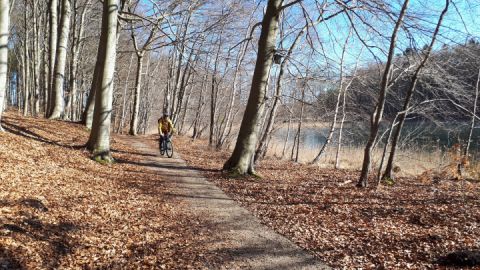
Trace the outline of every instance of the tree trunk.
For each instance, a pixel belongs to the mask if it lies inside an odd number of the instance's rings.
[[[132,52],[127,72],[123,94],[122,100],[122,107],[120,123],[116,132],[119,133],[123,134],[124,124],[125,126],[126,110],[126,103],[127,97],[126,97],[129,84],[129,80],[131,71],[132,62],[133,62],[134,55]]]
[[[181,119],[179,127],[179,134],[182,135],[184,134],[184,128],[188,112],[190,100],[193,90],[193,83],[192,85],[188,91],[185,102]],[[195,75],[194,73],[192,80],[196,79],[195,78]],[[187,131],[188,133],[188,130]]]
[[[39,41],[39,32],[37,20],[37,5],[36,1],[32,1],[32,5],[33,37],[33,49],[32,53],[33,59],[33,84],[34,82],[33,96],[34,106],[33,111],[35,116],[38,116],[40,111],[40,79],[39,81],[40,75],[40,57],[39,59],[40,51],[40,46],[38,45]]]
[[[342,143],[343,129],[346,116],[346,91],[347,89],[346,88],[344,92],[343,92],[342,111],[342,118],[340,122],[339,132],[338,139],[338,143],[336,151],[335,163],[334,167],[335,169],[339,169],[340,165],[340,153],[342,145]]]
[[[220,53],[221,51],[222,40],[223,39],[219,38],[218,43],[218,48],[216,54],[214,65],[214,68],[212,74],[211,84],[210,103],[210,125],[209,142],[209,146],[211,147],[213,146],[215,142],[214,141],[216,136],[215,127],[216,122],[215,124],[217,110],[218,88],[219,86],[217,82],[217,74],[219,62]]]
[[[318,164],[321,158],[327,147],[330,143],[333,137],[337,123],[337,119],[341,100],[344,91],[346,91],[343,86],[344,84],[344,66],[343,68],[345,56],[349,38],[349,35],[345,41],[342,51],[341,59],[340,64],[340,77],[339,88],[336,102],[334,112],[334,117],[330,127],[330,129],[326,140],[319,152],[312,162],[314,164]]]
[[[282,160],[285,156],[287,147],[290,136],[291,122],[291,115],[289,115],[288,123],[287,128],[287,134],[286,134],[284,142],[282,151],[281,158]]]
[[[78,119],[77,112],[78,99],[77,101],[78,91],[77,79],[78,74],[79,58],[80,51],[84,36],[84,23],[89,4],[91,0],[87,0],[84,4],[84,6],[77,25],[75,16],[73,16],[73,40],[71,54],[72,52],[72,58],[70,64],[70,96],[69,101],[67,105],[67,109],[70,114],[66,116],[75,122]],[[78,32],[77,34],[76,28],[78,24]],[[78,0],[75,0],[75,3],[78,3]],[[76,7],[73,8],[76,10]]]
[[[24,103],[23,110],[23,115],[27,117],[29,109],[30,91],[30,62],[29,60],[30,58],[28,54],[29,52],[29,38],[27,20],[28,15],[27,14],[28,8],[27,10],[28,5],[26,5],[25,8],[25,30],[24,51],[24,70],[25,68],[24,77],[24,89],[23,87],[24,96],[23,105]]]
[[[55,66],[58,34],[58,13],[57,15],[58,0],[50,0],[49,7],[50,11],[49,26],[49,56],[50,56],[49,60],[48,79],[49,79],[48,86],[49,88],[48,93],[48,97],[47,116],[51,112],[53,104],[52,103],[54,70]]]
[[[179,35],[181,39],[180,47],[178,55],[178,59],[176,67],[175,82],[173,92],[173,97],[172,106],[170,110],[172,121],[175,124],[177,121],[178,115],[174,113],[177,106],[181,106],[181,101],[179,98],[181,93],[178,93],[181,91],[180,86],[180,79],[182,71],[181,67],[182,65],[182,61],[185,50],[185,39],[188,32],[189,25],[191,18],[192,13],[190,11],[187,17],[182,25],[181,29],[178,30],[181,31],[181,36]],[[187,70],[185,69],[184,73]]]
[[[140,107],[141,89],[141,84],[143,65],[143,52],[138,54],[137,55],[137,62],[136,83],[135,88],[134,101],[132,117],[129,134],[132,135],[136,136],[137,135],[138,127],[138,116]]]
[[[49,75],[49,51],[45,50],[43,50],[43,113],[44,117],[48,117],[48,112],[49,92],[49,82],[50,84]],[[45,19],[45,22],[44,29],[48,29],[48,19]],[[48,47],[47,46],[46,38],[43,43],[44,48]]]
[[[262,23],[262,28],[259,43],[257,59],[253,76],[250,93],[245,112],[241,125],[235,148],[230,158],[224,165],[224,169],[233,171],[239,174],[255,174],[253,166],[253,157],[258,139],[259,125],[259,121],[264,108],[266,86],[270,69],[271,67],[275,50],[280,10],[283,0],[269,0],[267,6],[265,14]]]
[[[216,73],[215,75],[216,70],[215,69],[212,75],[211,83],[210,104],[210,126],[209,131],[210,129],[209,136],[209,145],[211,148],[214,144],[215,132],[215,122],[217,98],[216,93],[217,93],[216,88]]]
[[[392,35],[390,39],[390,44],[388,56],[381,82],[378,100],[374,111],[371,117],[370,135],[367,142],[364,152],[364,156],[361,174],[357,186],[360,187],[367,187],[368,183],[368,177],[370,169],[372,151],[374,143],[377,138],[378,133],[383,114],[386,96],[388,89],[393,62],[393,58],[395,54],[395,50],[398,32],[400,28],[407,9],[408,8],[409,0],[405,0],[403,4],[399,15],[394,27]]]
[[[301,107],[300,117],[298,127],[296,138],[296,147],[295,162],[298,162],[299,160],[300,139],[300,138],[303,121],[304,111],[305,104],[304,100],[305,92],[305,88],[302,88],[302,92],[301,101],[302,102]]]
[[[57,50],[57,55],[55,59],[54,76],[54,80],[52,90],[52,111],[48,119],[58,119],[62,117],[64,112],[65,107],[63,95],[64,86],[65,78],[65,70],[67,54],[67,48],[68,44],[70,27],[71,7],[71,0],[62,0],[62,13],[60,25],[61,30]]]
[[[115,66],[117,37],[117,17],[119,6],[119,0],[105,0],[103,5],[102,26],[99,48],[97,56],[97,63],[99,67],[98,82],[94,85],[96,93],[94,114],[91,133],[87,145],[88,149],[92,151],[97,161],[109,162],[113,161],[110,151],[110,133],[111,117],[113,94],[113,87]]]
[[[25,58],[23,53],[19,53],[19,55],[21,66],[21,87],[19,88],[17,88],[17,101],[18,111],[19,113],[22,111],[23,107],[23,95],[25,87],[26,81],[26,67],[25,69],[26,63]]]
[[[205,87],[207,79],[207,74],[205,74],[203,79],[202,82],[200,89],[198,104],[196,112],[196,116],[194,120],[193,126],[193,130],[192,139],[194,139],[198,138],[199,131],[199,127],[201,115],[203,104],[203,94]],[[209,62],[207,61],[206,61],[207,63]]]
[[[0,122],[4,107],[4,102],[5,94],[7,87],[8,58],[8,49],[9,27],[9,0],[0,0]],[[3,131],[3,129],[0,124],[0,131]]]
[[[96,90],[96,85],[101,83],[100,73],[102,68],[102,64],[97,57],[95,68],[93,74],[92,82],[90,88],[89,94],[88,94],[86,106],[82,116],[82,121],[85,126],[89,129],[93,128],[92,127],[93,117],[95,104]],[[97,49],[100,51],[100,48]]]
[[[475,97],[473,107],[473,114],[469,131],[469,134],[466,147],[465,148],[464,153],[463,153],[465,158],[468,158],[469,154],[469,150],[471,145],[473,132],[475,125],[476,119],[477,105],[479,96],[480,76],[480,68],[479,71],[476,83],[475,92]]]
[[[174,52],[168,54],[171,56],[168,59],[168,70],[167,74],[168,74],[165,88],[165,92],[163,106],[163,110],[162,110],[164,114],[169,112],[171,100],[172,99],[171,94],[172,90],[171,83],[171,79],[173,76],[173,67],[175,62],[174,57]]]

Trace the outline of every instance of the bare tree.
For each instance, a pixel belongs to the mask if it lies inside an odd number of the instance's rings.
[[[5,100],[5,95],[7,87],[8,58],[8,50],[9,28],[9,24],[10,20],[9,15],[9,0],[0,0],[0,121],[3,112]],[[3,130],[0,123],[0,131],[4,131]]]
[[[138,43],[138,38],[134,28],[134,24],[130,24],[130,28],[131,36],[137,58],[137,67],[135,84],[134,103],[133,107],[132,118],[129,134],[132,135],[137,135],[138,129],[138,118],[140,107],[140,102],[142,82],[143,63],[143,59],[145,52],[149,50],[149,47],[154,40],[155,42],[155,35],[158,29],[158,24],[162,17],[160,17],[159,21],[152,23],[151,28],[148,33],[147,37],[140,47]],[[130,9],[129,12],[133,12]]]
[[[67,58],[67,49],[69,37],[70,28],[71,6],[71,0],[62,0],[62,13],[61,20],[59,28],[61,30],[59,38],[56,52],[57,54],[55,58],[54,77],[51,100],[52,98],[52,110],[50,114],[49,119],[57,119],[63,116],[65,106],[63,97],[65,77],[65,70]]]
[[[399,122],[395,131],[394,132],[392,141],[391,145],[391,149],[389,157],[385,171],[382,177],[383,178],[393,179],[393,169],[394,161],[397,145],[399,141],[400,136],[408,111],[412,97],[415,91],[418,80],[419,74],[425,65],[429,58],[434,45],[444,17],[448,10],[449,6],[450,0],[446,0],[445,7],[441,13],[430,43],[420,63],[416,69],[411,79],[410,84],[407,90],[407,94],[405,98],[403,108],[403,112],[399,116]]]
[[[84,37],[85,21],[87,13],[90,8],[90,4],[91,0],[86,0],[83,6],[80,17],[78,22],[75,15],[73,17],[73,37],[71,49],[70,72],[70,92],[68,102],[66,108],[66,118],[71,120],[76,121],[78,117],[77,118],[78,95],[77,90],[78,92],[78,78],[79,56],[82,46],[84,42]],[[74,0],[74,9],[76,15],[77,5],[79,1],[78,0]]]
[[[370,135],[367,142],[364,152],[364,157],[361,174],[357,186],[362,187],[367,187],[368,183],[368,178],[371,162],[372,149],[377,137],[384,109],[386,96],[390,79],[394,56],[398,33],[401,26],[409,4],[409,0],[405,0],[403,4],[400,12],[396,21],[390,41],[390,45],[388,55],[388,57],[382,77],[378,99],[375,109],[371,117]]]
[[[56,59],[56,55],[58,34],[58,14],[57,10],[58,4],[58,0],[50,0],[49,5],[49,16],[50,14],[49,21],[49,67],[48,74],[49,72],[48,81],[49,79],[48,85],[49,89],[48,94],[48,104],[47,108],[46,115],[49,116],[53,105],[51,96],[53,95],[53,85],[54,71]]]
[[[231,156],[223,166],[224,169],[232,171],[241,175],[248,174],[255,174],[253,163],[253,157],[258,139],[259,125],[260,116],[263,114],[266,85],[269,73],[273,60],[273,55],[275,51],[276,39],[278,28],[279,17],[282,6],[282,0],[269,0],[262,23],[262,28],[259,43],[257,59],[253,76],[250,94],[244,116],[241,125],[235,148]]]
[[[117,15],[120,8],[119,0],[105,0],[103,5],[102,28],[97,59],[98,72],[95,87],[96,96],[94,113],[91,133],[87,145],[88,149],[92,151],[96,160],[107,162],[113,162],[110,151],[110,133],[112,106],[112,99],[114,76],[116,57],[117,33]]]

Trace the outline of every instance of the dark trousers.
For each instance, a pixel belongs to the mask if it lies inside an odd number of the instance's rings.
[[[164,140],[169,141],[171,136],[170,134],[166,134],[164,135],[160,135],[160,144],[161,146]]]

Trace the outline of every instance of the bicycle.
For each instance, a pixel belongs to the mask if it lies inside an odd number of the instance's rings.
[[[166,154],[168,158],[172,158],[173,154],[173,146],[170,136],[166,136],[162,141],[161,137],[159,140],[159,147],[160,153],[162,156]]]

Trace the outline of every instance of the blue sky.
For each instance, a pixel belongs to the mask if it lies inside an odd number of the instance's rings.
[[[453,0],[440,32],[436,48],[440,48],[443,44],[453,45],[462,44],[472,37],[480,38],[480,0]],[[350,24],[345,16],[340,16],[316,27],[320,37],[321,44],[315,44],[317,51],[312,60],[312,55],[302,55],[301,49],[309,45],[304,38],[297,48],[298,50],[296,57],[299,65],[308,63],[320,66],[324,65],[337,66],[342,52],[342,47],[349,32]],[[393,22],[385,17],[378,18],[371,17],[373,28],[384,36],[380,36],[370,28],[356,21],[357,34],[361,36],[368,45],[378,48],[362,49],[363,44],[355,35],[350,39],[349,48],[346,54],[346,62],[351,67],[356,63],[360,52],[362,51],[361,64],[366,64],[376,60],[384,61],[389,39],[392,31]],[[420,48],[429,43],[431,38],[429,32],[435,28],[439,15],[445,4],[445,0],[410,0],[409,12],[417,18],[407,23],[421,26],[425,31],[410,30],[414,38],[415,46]],[[298,28],[304,25],[304,22],[300,7],[291,7],[286,18],[290,24]],[[399,37],[397,53],[401,53],[405,48],[413,45],[404,32]],[[315,13],[315,0],[303,0],[313,20],[319,15]],[[404,0],[385,0],[397,13]],[[260,2],[256,0],[244,0],[251,4]],[[283,47],[289,47],[289,38],[288,37]],[[150,5],[148,0],[141,0],[143,4]],[[260,3],[265,7],[267,0],[261,0]],[[285,4],[291,0],[284,0]],[[261,14],[257,20],[261,20]],[[257,37],[260,31],[256,31]],[[330,9],[330,13],[335,11]],[[161,1],[157,2],[161,5]],[[290,42],[293,37],[293,32]]]

